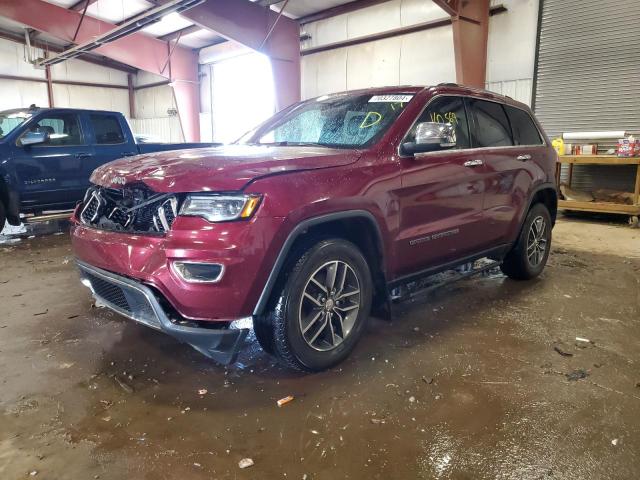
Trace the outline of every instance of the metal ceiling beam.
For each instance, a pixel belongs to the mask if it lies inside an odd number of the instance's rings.
[[[435,4],[442,8],[451,18],[453,33],[457,83],[480,88],[485,88],[487,51],[490,4],[489,0],[433,0]]]
[[[247,0],[209,0],[182,13],[183,17],[228,39],[260,52],[270,57],[275,86],[276,106],[279,110],[301,99],[300,76],[299,25],[296,21],[283,15],[272,30],[279,14]]]
[[[53,57],[40,62],[41,66],[59,63],[69,59],[78,57],[80,55],[112,44],[118,40],[128,37],[141,30],[148,25],[157,21],[170,13],[182,11],[198,3],[202,3],[205,0],[172,0],[165,5],[156,7],[152,10],[145,14],[142,14],[126,22],[119,26],[114,26],[106,31],[84,41],[79,40],[78,44]],[[71,42],[76,43],[77,37],[85,17],[84,10],[77,27]]]
[[[70,10],[79,11],[81,11],[91,5],[97,2],[97,0],[81,0],[69,7]]]
[[[351,12],[390,1],[388,0],[356,0],[345,4],[340,5],[298,18],[297,22],[301,25],[333,17],[339,15]]]
[[[285,0],[258,0],[256,3],[261,6],[264,7],[269,7],[272,5],[279,4],[277,3],[281,3]]]
[[[197,141],[199,137],[199,113],[198,58],[196,53],[189,49],[177,47],[172,55],[169,68],[163,74],[161,70],[169,55],[167,43],[141,33],[134,33],[98,47],[93,52],[146,71],[169,78],[175,93],[181,122],[186,141]],[[3,16],[66,42],[71,43],[81,15],[80,13],[40,0],[0,0],[0,10]],[[92,17],[86,16],[78,32],[76,42],[83,43],[92,41],[117,27],[113,24]]]
[[[189,26],[170,33],[156,38],[160,40],[167,42],[173,41],[179,37],[181,37],[203,30],[201,26],[195,25]]]
[[[110,68],[128,73],[137,73],[138,69],[102,56],[86,54],[79,58],[86,62]],[[31,45],[42,50],[56,53],[63,52],[63,48],[36,40],[32,40]],[[26,45],[25,38],[19,34],[3,30],[0,30],[0,38]]]

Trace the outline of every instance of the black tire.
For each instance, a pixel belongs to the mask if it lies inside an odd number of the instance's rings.
[[[5,226],[6,222],[6,211],[4,205],[2,201],[0,201],[0,234],[1,234]]]
[[[552,226],[551,217],[547,208],[543,203],[537,203],[530,208],[524,223],[520,235],[515,245],[509,253],[505,257],[501,266],[502,272],[509,277],[516,280],[528,280],[537,277],[543,270],[547,261],[551,245],[551,232]],[[536,228],[541,219],[544,223],[544,233],[539,237],[538,242],[534,242],[536,248],[532,248],[531,236],[536,237]],[[544,240],[544,252],[540,252],[540,247]],[[534,221],[536,224],[533,228]]]
[[[266,318],[260,320],[256,336],[265,350],[274,354],[282,363],[291,368],[309,372],[325,370],[339,363],[348,356],[365,330],[370,313],[372,298],[372,285],[371,274],[366,259],[355,245],[343,239],[326,239],[318,242],[299,255],[285,281],[275,295],[272,309]],[[325,301],[319,307],[319,300],[314,299],[309,303],[310,296],[303,296],[311,288],[317,288],[321,282],[326,289],[327,284],[335,285],[335,294],[328,289]],[[307,318],[321,316],[318,321],[311,320],[307,322],[308,333],[303,331],[302,323],[306,320],[303,308],[311,310]],[[312,283],[312,277],[316,278],[334,268],[333,283],[328,272],[325,277],[325,281]],[[349,280],[342,282],[342,288],[337,288],[343,276]],[[311,345],[314,341],[319,344],[326,342],[320,347]],[[318,297],[322,296],[322,291],[318,289]],[[347,289],[352,291],[345,295]],[[308,337],[318,337],[313,340]]]

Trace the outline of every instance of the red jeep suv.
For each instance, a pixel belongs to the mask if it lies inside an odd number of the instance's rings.
[[[289,106],[230,146],[156,153],[118,160],[97,169],[91,177],[92,185],[73,216],[72,241],[82,278],[100,303],[127,317],[186,342],[205,355],[221,362],[233,362],[251,326],[263,349],[297,370],[318,371],[344,360],[363,334],[372,307],[388,305],[391,290],[399,285],[485,257],[501,262],[502,271],[513,279],[529,279],[540,274],[547,260],[557,205],[557,193],[553,182],[556,153],[528,107],[509,98],[452,84],[425,88],[407,86],[362,90],[328,95]]]

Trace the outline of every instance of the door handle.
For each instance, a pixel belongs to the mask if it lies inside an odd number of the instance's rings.
[[[124,152],[120,155],[123,157],[128,157],[137,155],[137,153],[129,152]]]
[[[480,166],[484,164],[483,160],[479,159],[475,159],[473,160],[465,161],[463,165],[466,167],[471,167]]]
[[[516,159],[520,161],[524,161],[531,160],[531,155],[527,154],[517,155]]]
[[[88,158],[92,156],[90,153],[78,153],[74,156],[78,159],[83,159]]]

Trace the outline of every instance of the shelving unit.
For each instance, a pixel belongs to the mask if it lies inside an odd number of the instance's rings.
[[[635,188],[632,205],[609,202],[590,202],[563,200],[559,200],[558,204],[558,208],[562,209],[593,212],[606,213],[625,214],[630,216],[630,224],[637,226],[640,213],[640,157],[619,157],[611,155],[582,155],[578,156],[570,155],[560,155],[556,165],[556,185],[560,188],[560,177],[562,164],[569,164],[568,179],[568,185],[571,186],[573,171],[573,166],[577,164],[590,165],[637,165],[636,173]]]

